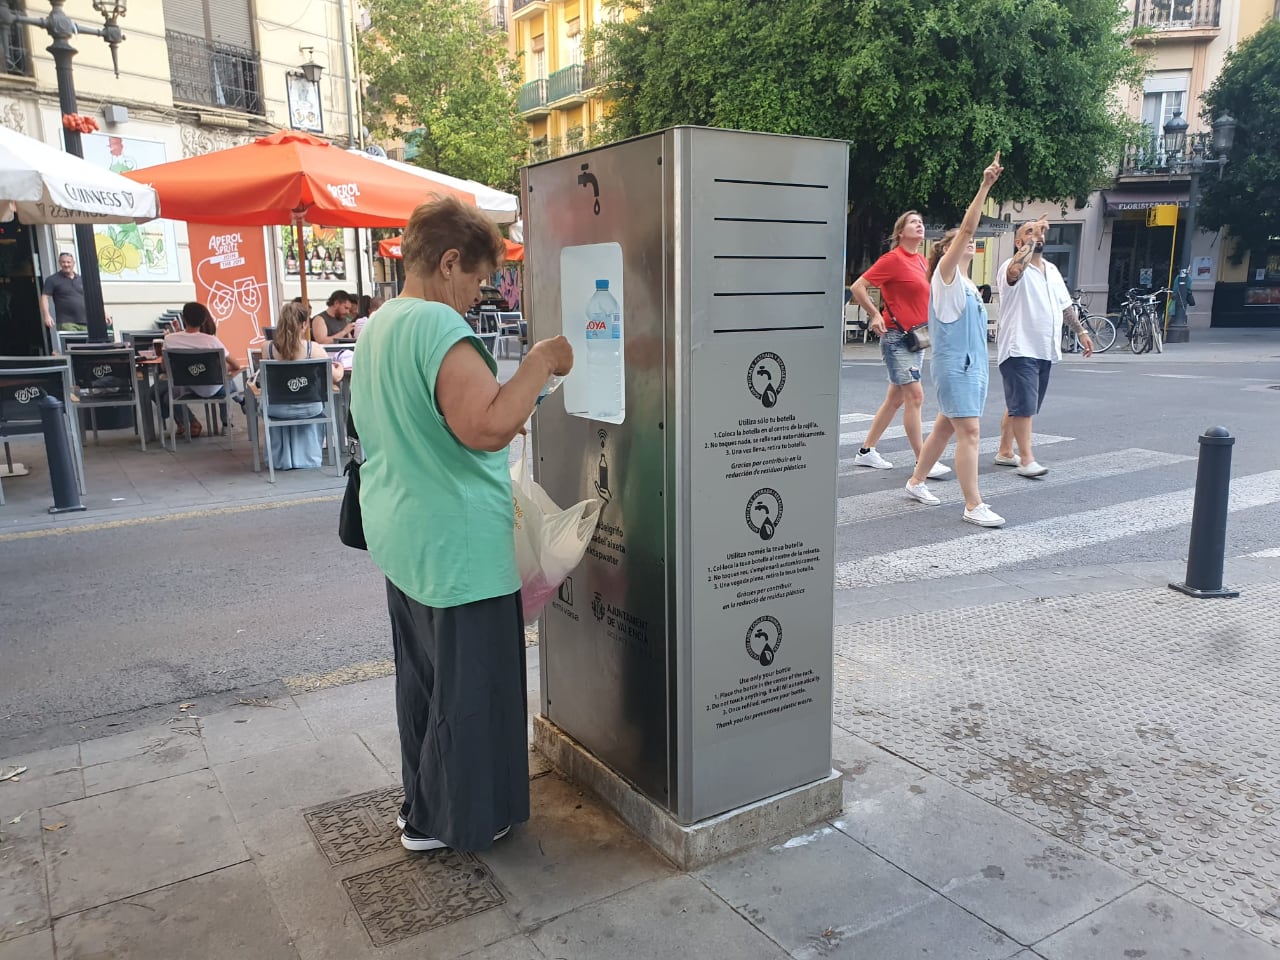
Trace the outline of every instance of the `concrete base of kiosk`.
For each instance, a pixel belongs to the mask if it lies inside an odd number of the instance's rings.
[[[800,833],[810,825],[839,816],[843,805],[841,774],[834,770],[825,778],[688,826],[678,823],[667,810],[644,795],[542,715],[534,716],[534,745],[556,769],[578,785],[594,793],[649,844],[683,870],[693,870],[759,844]]]

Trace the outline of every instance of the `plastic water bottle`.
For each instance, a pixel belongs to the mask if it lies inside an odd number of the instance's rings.
[[[600,279],[595,282],[595,292],[588,302],[586,310],[586,338],[589,416],[598,419],[619,419],[623,414],[622,319],[620,306],[610,292],[608,280]]]

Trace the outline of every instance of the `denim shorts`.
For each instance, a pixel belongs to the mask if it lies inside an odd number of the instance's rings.
[[[1049,360],[1027,357],[1009,357],[999,365],[1003,381],[1007,413],[1014,417],[1031,417],[1039,412],[1049,383],[1052,364]]]
[[[920,382],[921,377],[920,359],[921,353],[908,351],[903,342],[904,332],[889,327],[881,336],[881,353],[888,372],[888,379],[891,384],[902,386]]]

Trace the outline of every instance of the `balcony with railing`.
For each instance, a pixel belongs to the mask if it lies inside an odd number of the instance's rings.
[[[507,11],[505,4],[500,4],[491,5],[488,9],[488,20],[496,29],[504,31],[508,29]]]
[[[259,55],[251,49],[168,30],[166,38],[173,96],[179,102],[259,115],[264,113]]]
[[[538,79],[522,85],[518,95],[518,111],[524,115],[535,115],[549,112],[547,91],[548,81],[544,79]]]
[[[24,25],[14,24],[4,34],[4,62],[3,75],[26,77],[31,75],[31,61],[26,39],[27,29]],[[21,12],[17,6],[9,0],[0,0],[0,3],[7,3],[17,11]]]
[[[580,63],[575,63],[553,72],[547,80],[547,103],[560,106],[567,103],[582,102],[586,99],[583,93],[583,76],[584,66]]]
[[[1216,32],[1220,25],[1221,0],[1138,0],[1135,6],[1134,21],[1135,28],[1146,28],[1157,32],[1202,31]]]
[[[583,79],[583,90],[590,91],[605,85],[612,77],[612,64],[610,60],[605,54],[599,53],[585,57]]]
[[[517,20],[523,17],[546,11],[548,4],[545,0],[513,0],[512,5],[512,17]]]
[[[1186,175],[1186,160],[1198,156],[1203,157],[1212,155],[1212,134],[1206,131],[1187,136],[1182,150],[1175,153],[1166,152],[1163,137],[1155,134],[1126,146],[1118,174],[1119,179],[1171,179]]]

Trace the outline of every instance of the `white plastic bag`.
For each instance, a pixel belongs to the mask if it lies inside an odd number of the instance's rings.
[[[515,555],[522,582],[522,602],[526,624],[536,618],[567,576],[580,562],[598,521],[603,502],[593,498],[582,501],[568,509],[561,510],[531,476],[526,448],[522,445],[517,461],[511,466],[511,474],[515,516]]]

